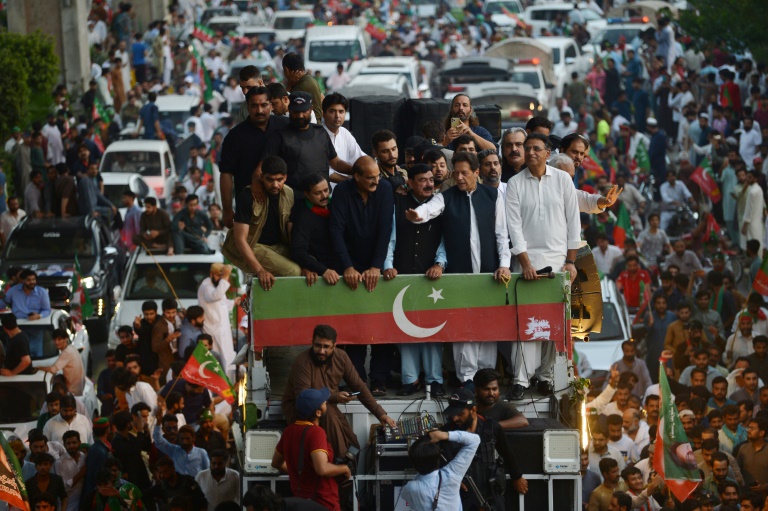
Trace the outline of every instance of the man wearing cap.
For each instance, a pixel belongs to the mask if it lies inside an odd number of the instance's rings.
[[[256,86],[248,89],[245,102],[248,109],[248,117],[229,131],[222,144],[220,165],[220,185],[224,224],[231,229],[234,222],[234,214],[233,199],[247,187],[252,184],[252,175],[264,157],[268,137],[275,131],[288,125],[288,119],[272,115],[271,95],[265,86]]]
[[[98,417],[93,419],[92,429],[93,435],[90,434],[85,437],[81,435],[81,439],[91,444],[87,453],[85,465],[85,475],[82,489],[80,505],[81,510],[86,511],[91,509],[89,497],[93,493],[96,488],[96,481],[97,475],[103,468],[105,463],[112,455],[112,450],[108,439],[111,432],[111,426],[109,418],[105,417]]]
[[[764,229],[765,227],[763,215],[766,206],[762,189],[758,183],[758,178],[759,174],[757,170],[750,170],[747,174],[747,183],[746,188],[742,193],[746,195],[746,201],[743,215],[739,218],[740,232],[740,246],[742,250],[746,250],[746,244],[748,240],[756,240],[760,242],[762,248],[762,244],[764,240]]]
[[[477,434],[480,438],[480,445],[465,477],[471,477],[481,495],[488,500],[493,511],[501,511],[505,510],[503,494],[507,473],[516,492],[525,494],[528,489],[528,483],[517,468],[513,452],[507,443],[503,428],[494,420],[478,415],[474,392],[462,387],[450,396],[448,406],[443,413],[446,423],[442,431],[464,431]],[[472,490],[460,491],[462,506],[465,511],[476,511],[483,509],[482,502]],[[448,462],[458,454],[459,445],[450,443],[444,449]],[[502,458],[503,464],[497,459],[497,455]]]
[[[329,175],[329,165],[334,170],[345,175],[352,175],[352,166],[339,158],[330,137],[323,127],[310,123],[310,114],[313,108],[313,98],[309,93],[301,91],[291,92],[289,110],[290,124],[276,131],[269,136],[266,143],[265,156],[275,155],[281,157],[286,163],[288,168],[287,183],[290,187],[297,190],[301,188],[301,182],[304,177],[314,173],[318,173],[337,183],[345,180],[345,176],[335,174]]]
[[[230,312],[233,306],[233,301],[227,298],[226,292],[230,290],[231,284],[229,280],[232,270],[232,266],[219,263],[213,263],[210,268],[209,275],[200,285],[198,289],[198,303],[203,308],[205,320],[205,331],[213,336],[215,350],[222,355],[223,368],[225,372],[232,372],[230,366],[235,357],[230,319]]]
[[[195,436],[195,446],[204,449],[210,457],[213,452],[219,449],[226,449],[226,443],[222,434],[214,429],[214,414],[208,409],[204,409],[200,415],[199,428]]]
[[[328,408],[328,402],[331,398],[331,390],[324,386],[318,389],[306,388],[297,395],[295,401],[295,421],[284,430],[273,455],[271,466],[289,475],[292,494],[296,497],[305,498],[321,504],[329,510],[338,511],[340,507],[339,488],[334,478],[339,477],[345,481],[352,476],[348,464],[334,464],[334,456],[344,455],[334,450],[324,430],[320,425],[321,419],[325,418]]]

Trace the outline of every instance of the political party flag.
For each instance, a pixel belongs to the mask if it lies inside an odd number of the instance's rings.
[[[369,34],[372,38],[382,41],[386,39],[387,35],[383,25],[377,18],[373,16],[369,16],[367,25],[365,29]]]
[[[752,286],[753,289],[762,295],[768,295],[768,252],[763,259]]]
[[[704,242],[712,240],[717,241],[719,238],[720,227],[716,220],[714,216],[710,213],[708,216],[707,221],[706,230],[702,238]]]
[[[597,157],[592,147],[590,147],[589,155],[585,156],[584,160],[582,162],[582,167],[585,169],[586,173],[587,180],[593,181],[594,180],[601,176],[606,176],[606,172],[604,168],[598,162]]]
[[[207,102],[213,99],[213,92],[214,90],[211,81],[210,75],[207,70],[204,62],[198,52],[194,43],[189,45],[192,51],[193,61],[196,65],[197,75],[198,73],[199,83],[203,93],[203,100]]]
[[[211,43],[213,40],[213,36],[215,35],[213,30],[201,24],[196,23],[192,32],[192,36],[204,42]]]
[[[92,112],[92,120],[100,118],[109,125],[113,119],[108,106],[104,105],[97,95],[94,100]]]
[[[653,464],[654,470],[661,476],[676,498],[682,502],[694,491],[701,479],[693,451],[678,415],[678,411],[673,401],[665,371],[664,366],[660,364],[659,373],[660,400],[661,407],[655,445]]]
[[[613,230],[613,236],[616,246],[623,249],[626,239],[633,239],[635,238],[630,216],[626,207],[623,202],[619,202],[616,223]]]
[[[70,301],[70,309],[73,319],[82,324],[84,320],[90,317],[94,312],[94,308],[89,295],[88,288],[84,285],[79,262],[77,254],[75,254],[75,265],[71,283],[72,293]]]
[[[633,321],[633,325],[640,323],[643,319],[651,299],[650,286],[646,285],[645,281],[641,280],[639,289],[640,301],[640,306],[636,315]]]
[[[230,404],[234,403],[234,395],[231,383],[225,373],[221,366],[216,359],[206,347],[202,343],[198,343],[188,361],[182,370],[181,375],[185,381],[207,388],[218,394]]]
[[[258,285],[253,285],[251,308],[254,343],[261,346],[306,345],[306,335],[318,324],[329,324],[337,330],[339,342],[360,344],[520,340],[533,341],[549,339],[557,341],[564,351],[564,340],[571,331],[565,320],[566,314],[564,283],[570,279],[558,272],[556,278],[527,282],[518,274],[513,274],[508,285],[495,281],[491,274],[460,274],[444,275],[439,281],[431,281],[420,275],[401,275],[389,281],[380,280],[373,292],[367,292],[362,284],[355,292],[345,285],[331,286],[322,281],[309,288],[302,277],[279,278],[270,291],[266,292]]]
[[[642,173],[646,174],[650,172],[651,168],[650,160],[647,148],[645,142],[642,138],[638,144],[635,155],[634,161],[635,161],[637,170]]]
[[[703,193],[705,193],[710,198],[713,203],[719,202],[722,196],[720,191],[715,181],[711,165],[709,158],[705,158],[691,175],[691,179],[699,185]]]
[[[5,501],[10,505],[23,510],[29,511],[29,501],[25,485],[21,476],[21,469],[19,461],[2,432],[0,433],[0,501]]]
[[[502,13],[515,21],[516,25],[524,29],[528,26],[520,19],[518,15],[512,12],[502,3],[501,6]]]

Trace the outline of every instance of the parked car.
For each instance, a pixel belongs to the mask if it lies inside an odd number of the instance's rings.
[[[632,339],[632,331],[629,313],[622,294],[618,291],[614,282],[605,276],[601,282],[603,305],[603,313],[602,328],[600,333],[590,333],[588,342],[580,342],[575,346],[579,352],[586,355],[593,370],[592,377],[594,387],[598,388],[602,387],[602,383],[609,374],[611,365],[622,357],[621,345],[624,341]]]
[[[276,39],[276,33],[274,29],[268,27],[262,26],[247,25],[242,27],[239,32],[242,37],[247,37],[251,39],[258,39],[258,41],[264,43],[265,47],[269,47]]]
[[[640,36],[643,32],[653,28],[653,25],[647,17],[641,17],[639,18],[612,18],[607,20],[607,25],[601,30],[594,32],[588,43],[582,48],[585,53],[597,54],[602,57],[603,53],[602,47],[606,41],[613,47],[623,38],[626,44],[638,50],[642,43]]]
[[[518,0],[486,0],[482,8],[483,15],[491,14],[491,21],[499,27],[505,32],[511,32],[517,24],[517,21],[505,13],[505,11],[517,15],[521,18],[523,10],[522,3]]]
[[[573,38],[567,37],[546,37],[538,39],[539,41],[552,49],[553,63],[557,86],[555,91],[556,97],[562,97],[564,84],[570,82],[572,73],[575,72],[579,73],[580,79],[583,79],[590,69],[592,64],[590,56],[583,54],[578,44]]]
[[[228,15],[226,16],[213,16],[207,23],[207,27],[215,33],[219,33],[225,36],[233,32],[239,33],[246,25],[243,17],[239,15],[233,16]]]
[[[209,21],[216,17],[228,16],[235,17],[242,17],[243,15],[236,5],[227,5],[225,6],[209,7],[204,10],[201,16],[200,22],[202,25],[209,26]]]
[[[417,94],[419,98],[432,98],[430,82],[433,69],[430,62],[421,62],[415,57],[409,57],[375,57],[367,59],[363,61],[353,62],[349,71],[351,75],[387,75],[398,74],[404,76],[408,81],[409,85]]]
[[[116,290],[119,298],[109,329],[109,348],[115,348],[119,342],[115,331],[122,325],[132,325],[135,317],[141,315],[141,304],[147,300],[155,300],[159,306],[162,299],[174,296],[157,267],[158,263],[173,287],[182,308],[187,308],[198,303],[197,292],[201,282],[209,276],[211,264],[224,262],[224,256],[219,252],[209,255],[178,254],[173,256],[157,255],[151,256],[140,250],[136,250],[130,259],[122,287]],[[221,242],[215,232],[209,236],[209,247]],[[239,270],[234,270],[239,278],[239,282],[244,282],[242,274]]]
[[[498,105],[501,110],[502,129],[508,129],[514,127],[524,127],[528,120],[533,116],[546,114],[538,100],[536,92],[531,86],[525,83],[501,82],[484,82],[486,83],[471,84],[467,86],[464,92],[472,98],[473,105]]]
[[[299,10],[276,11],[269,25],[275,30],[276,38],[279,42],[286,42],[291,39],[304,39],[307,31],[307,26],[314,23],[314,17],[311,11]]]
[[[344,87],[337,92],[348,98],[366,96],[394,95],[409,99],[418,98],[418,93],[412,89],[407,79],[403,75],[397,74],[389,75],[359,75],[355,77]]]
[[[87,289],[94,308],[94,315],[83,319],[93,341],[106,340],[109,316],[113,302],[112,291],[119,284],[122,271],[122,255],[115,247],[116,240],[108,227],[99,219],[93,216],[83,217],[65,218],[24,218],[12,232],[3,250],[0,274],[6,275],[10,266],[23,266],[37,272],[37,284],[47,289],[53,309],[69,310],[72,293],[72,277],[74,269],[74,257],[78,257],[83,285]]]
[[[169,203],[173,189],[178,179],[170,147],[166,141],[158,140],[125,140],[114,142],[107,147],[101,160],[100,171],[103,176],[109,173],[136,173],[140,175],[155,193],[162,207]]]
[[[441,95],[450,100],[456,94],[464,91],[469,84],[474,84],[492,82],[505,82],[509,80],[514,67],[509,59],[495,57],[465,57],[446,62],[438,74],[438,87]]]
[[[559,14],[562,17],[566,26],[569,14],[574,10],[574,3],[542,3],[535,5],[529,5],[523,12],[523,21],[532,27],[534,36],[537,37],[541,34],[541,29],[549,29],[552,22]],[[599,13],[587,5],[583,3],[576,6],[587,25],[588,30],[592,30],[600,26],[599,20],[603,18]],[[598,25],[594,24],[598,21]]]
[[[102,175],[104,187],[104,195],[108,199],[117,207],[123,220],[128,209],[123,207],[122,200],[123,194],[127,189],[132,192],[142,201],[148,197],[157,198],[154,191],[139,174],[132,174],[116,173],[106,173]]]
[[[337,63],[345,63],[349,61],[364,59],[368,54],[363,30],[359,26],[353,25],[351,26],[312,26],[307,31],[305,45],[305,67],[313,72],[320,71],[322,76],[326,78],[337,72]]]

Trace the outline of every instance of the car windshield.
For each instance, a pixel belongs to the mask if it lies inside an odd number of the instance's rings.
[[[603,315],[602,328],[600,333],[591,333],[589,337],[591,341],[624,340],[624,335],[619,315],[613,303],[609,302],[603,302]]]
[[[539,9],[530,11],[531,19],[537,21],[552,21],[557,15],[561,15],[566,16],[569,10],[561,9],[547,9],[537,10]]]
[[[57,357],[59,352],[55,345],[53,338],[53,327],[49,325],[19,325],[19,327],[29,340],[30,355],[32,360],[42,360]]]
[[[42,407],[45,402],[46,390],[46,385],[43,381],[37,382],[15,382],[0,382],[0,400],[3,404],[0,408],[0,424],[10,424],[32,422],[37,420]]]
[[[311,41],[309,47],[309,61],[316,62],[344,62],[351,59],[355,60],[361,56],[360,44],[356,41]]]
[[[406,71],[400,72],[395,71],[391,69],[378,71],[372,68],[364,69],[359,73],[362,75],[387,75],[391,76],[396,74],[405,77],[408,81],[411,87],[414,87],[413,81],[412,81],[410,73]]]
[[[553,56],[553,64],[557,65],[558,64],[560,63],[561,53],[560,49],[558,48],[552,48]]]
[[[137,173],[143,176],[162,176],[162,167],[159,152],[143,151],[112,151],[105,154],[100,171],[105,172]]]
[[[624,28],[620,29],[604,30],[597,34],[589,44],[601,46],[607,40],[612,46],[619,43],[619,39],[623,36],[626,42],[634,45],[634,42],[641,30],[638,28]]]
[[[502,113],[502,118],[508,115],[513,119],[521,119],[528,120],[538,109],[538,101],[534,98],[520,95],[499,93],[472,98],[473,104],[478,105],[495,105],[499,106]]]
[[[520,5],[516,2],[487,2],[485,6],[485,14],[499,14],[503,13],[502,7],[509,11],[513,13],[520,13]]]
[[[258,41],[268,45],[274,42],[275,38],[274,32],[255,31],[245,30],[244,33],[245,36],[251,39],[258,39]]]
[[[517,83],[525,83],[531,85],[535,89],[541,88],[539,77],[537,72],[532,71],[517,71],[512,73],[512,75],[509,80],[510,82]]]
[[[170,296],[171,289],[154,263],[137,264],[131,274],[127,289],[126,300],[143,300],[164,298]],[[210,274],[210,263],[198,262],[194,263],[160,263],[160,265],[179,299],[192,299],[197,297],[197,291],[201,282]]]
[[[274,28],[278,30],[298,30],[305,29],[308,24],[312,23],[312,19],[308,16],[295,16],[291,17],[285,16],[287,17],[279,17],[274,20]]]
[[[6,259],[16,261],[61,260],[73,260],[76,253],[80,259],[95,257],[95,249],[92,235],[85,227],[74,229],[58,229],[53,226],[41,226],[17,231],[17,235],[11,236],[5,255]]]

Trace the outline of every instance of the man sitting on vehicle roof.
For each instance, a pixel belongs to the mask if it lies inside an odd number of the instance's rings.
[[[20,283],[7,290],[4,300],[10,307],[15,317],[19,319],[23,319],[36,320],[41,318],[50,316],[51,310],[49,295],[47,288],[36,286],[36,273],[30,269],[23,269],[19,276]]]

